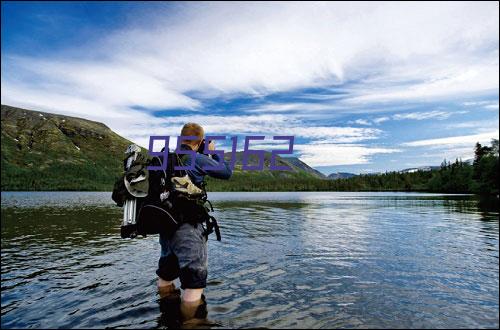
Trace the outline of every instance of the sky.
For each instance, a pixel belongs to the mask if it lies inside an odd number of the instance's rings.
[[[273,140],[273,136],[295,136],[294,155],[325,174],[336,172],[372,173],[439,164],[445,159],[471,159],[475,142],[486,143],[499,136],[499,2],[363,2],[305,3],[289,2],[202,3],[192,2],[1,2],[1,103],[13,106],[80,117],[102,122],[121,135],[147,148],[150,135],[178,136],[184,122],[197,122],[203,126],[207,135],[227,135],[226,142],[218,141],[218,149],[230,151],[230,136],[238,136],[238,150],[242,150],[245,135],[264,135],[266,140],[251,142],[251,149],[274,150],[288,148],[288,141]]]

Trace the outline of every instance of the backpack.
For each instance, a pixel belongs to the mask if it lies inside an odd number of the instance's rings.
[[[123,185],[118,180],[113,191],[114,200],[120,206],[119,202],[123,201],[124,211],[124,218],[121,229],[121,238],[134,237],[139,234],[145,236],[149,234],[163,234],[170,238],[182,223],[190,223],[195,226],[205,222],[207,235],[215,230],[218,239],[220,242],[220,232],[215,218],[207,213],[213,210],[211,203],[207,200],[207,196],[204,185],[198,188],[190,179],[185,170],[175,170],[176,166],[184,165],[182,159],[175,153],[169,151],[166,170],[148,170],[146,166],[162,166],[164,159],[158,156],[146,158],[140,155],[127,154],[134,160],[124,160],[124,166],[128,167],[121,179],[123,183],[131,182],[138,178],[147,177],[147,182],[144,178],[142,187],[144,191],[144,182],[148,184],[146,196],[130,198],[131,195],[138,195],[138,191],[130,192],[127,186],[124,193]],[[211,208],[204,206],[207,201]]]
[[[206,223],[206,233],[207,235],[216,230],[218,240],[220,240],[220,233],[215,219],[207,213],[214,210],[208,200],[204,185],[199,187],[192,182],[185,170],[175,170],[176,166],[183,165],[183,159],[175,153],[169,153],[168,156],[167,168],[163,177],[161,171],[150,171],[152,187],[159,186],[152,183],[159,179],[165,178],[165,184],[160,186],[160,190],[155,190],[151,188],[149,198],[143,201],[137,216],[137,229],[138,233],[143,235],[161,233],[169,237],[173,235],[179,226],[186,222],[196,226],[202,223]],[[207,201],[210,205],[210,209],[204,205]]]
[[[143,224],[136,221],[143,205],[150,204],[159,204],[160,200],[160,194],[165,190],[166,180],[166,171],[160,170],[149,171],[147,166],[161,166],[163,161],[162,157],[152,157],[147,154],[142,152],[141,148],[133,144],[128,147],[125,153],[125,158],[123,162],[124,171],[120,178],[115,182],[112,197],[117,205],[124,208],[121,230],[121,234],[122,238],[130,237],[131,238],[135,237],[139,234],[144,235],[152,233],[150,229],[144,228]]]
[[[168,153],[167,170],[149,170],[150,175],[149,180],[150,185],[147,198],[141,200],[137,213],[137,233],[145,236],[148,234],[165,234],[169,236],[173,235],[181,223],[176,217],[170,197],[170,192],[172,188],[171,179],[174,174],[173,169],[173,154]],[[161,166],[164,157],[156,157],[151,160],[150,165],[155,166]]]

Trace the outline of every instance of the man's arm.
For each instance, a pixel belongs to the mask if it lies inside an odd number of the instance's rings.
[[[209,156],[201,154],[197,154],[196,161],[197,169],[200,171],[202,175],[208,175],[215,178],[222,179],[228,179],[232,176],[232,171],[227,163],[224,159],[220,159],[219,155],[213,154],[211,159]],[[207,167],[220,167],[217,169],[207,169]]]

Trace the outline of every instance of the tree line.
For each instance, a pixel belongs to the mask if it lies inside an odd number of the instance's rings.
[[[471,193],[489,195],[499,195],[499,182],[498,178],[499,166],[499,139],[493,139],[490,146],[484,146],[477,142],[475,148],[475,156],[472,163],[457,159],[453,162],[444,160],[439,169],[428,171],[420,170],[412,173],[390,172],[374,175],[366,174],[344,179],[330,180],[305,177],[283,179],[249,175],[245,173],[237,173],[228,181],[209,179],[207,187],[211,191],[402,191],[456,193]]]
[[[453,162],[444,160],[439,169],[430,171],[417,171],[412,173],[390,172],[375,175],[365,174],[349,178],[332,180],[316,178],[301,172],[290,175],[286,172],[276,176],[266,171],[256,172],[245,171],[234,173],[233,177],[228,181],[207,178],[207,191],[366,191],[402,191],[456,193],[472,193],[486,195],[499,195],[499,139],[493,139],[490,146],[477,143],[474,150],[475,154],[473,162],[467,162],[457,159]],[[20,168],[7,163],[2,156],[2,191],[9,190],[68,190],[111,191],[117,175],[114,169],[108,168],[101,162],[92,165],[86,164],[79,165],[62,163],[53,164],[51,168]]]
[[[473,163],[471,164],[457,159],[454,163],[443,161],[439,170],[434,173],[428,184],[429,191],[440,191],[454,193],[472,193],[490,195],[499,195],[499,139],[493,139],[490,146],[484,146],[479,143],[476,144],[474,152],[475,154]]]

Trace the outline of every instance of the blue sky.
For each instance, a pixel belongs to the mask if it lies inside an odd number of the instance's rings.
[[[498,138],[499,88],[499,2],[421,3],[196,3],[90,2],[18,3],[2,1],[2,104],[82,117],[103,122],[118,133],[146,147],[150,135],[178,135],[183,123],[193,120],[203,125],[207,134],[233,136],[266,135],[266,141],[253,144],[255,149],[281,149],[287,146],[272,141],[272,135],[295,135],[295,156],[325,173],[340,172],[366,173],[428,165],[439,165],[443,159],[471,158],[475,142],[487,143],[491,138]],[[229,139],[222,149],[229,150]]]

